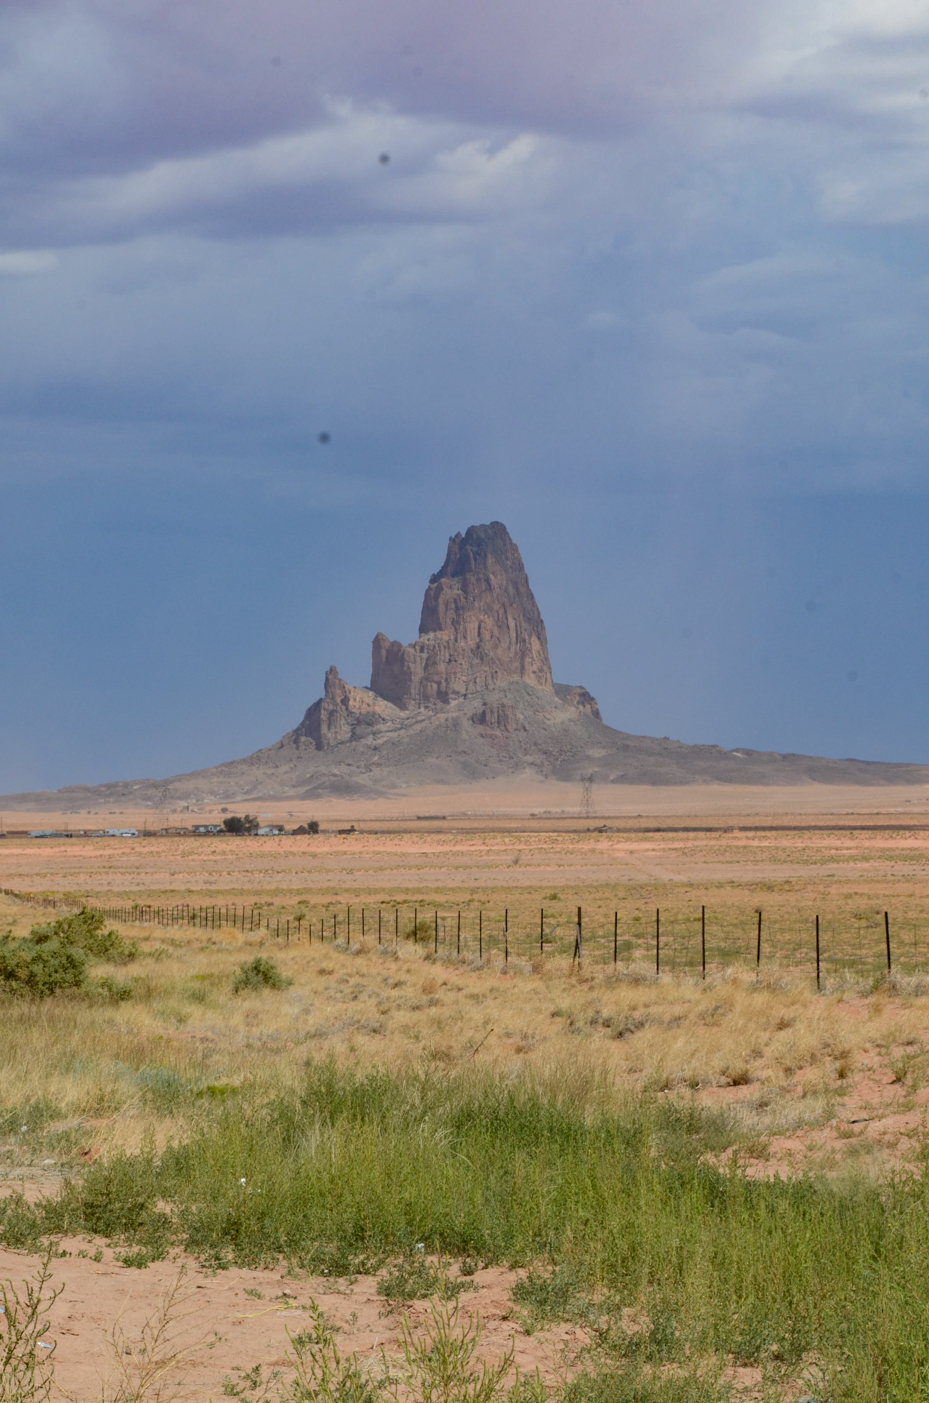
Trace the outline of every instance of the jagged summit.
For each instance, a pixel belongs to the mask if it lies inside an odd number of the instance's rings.
[[[248,802],[260,799],[310,799],[317,795],[381,795],[409,785],[456,784],[519,776],[568,780],[591,774],[598,783],[673,785],[693,783],[795,784],[807,781],[835,784],[928,784],[929,767],[735,750],[625,734],[602,723],[596,700],[582,687],[553,683],[545,630],[519,551],[502,522],[490,522],[451,537],[443,567],[431,576],[424,598],[418,640],[408,645],[375,636],[370,688],[346,684],[334,666],[327,670],[323,696],[308,708],[301,723],[278,742],[243,759],[161,781],[131,781],[4,797],[5,807],[49,808],[76,805]]]
[[[445,704],[518,679],[550,692],[553,685],[544,623],[530,587],[520,553],[503,523],[494,521],[450,538],[444,566],[430,578],[423,602],[418,640],[409,646],[390,640],[381,632],[373,639],[371,691],[404,711]]]

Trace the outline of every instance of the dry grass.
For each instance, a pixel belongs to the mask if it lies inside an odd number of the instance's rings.
[[[7,839],[0,845],[0,880],[15,888],[74,893],[93,901],[259,905],[265,921],[303,932],[301,944],[238,932],[124,927],[142,946],[138,962],[113,973],[134,982],[134,998],[118,1006],[63,996],[40,1006],[6,1004],[0,1032],[1,1142],[8,1164],[35,1164],[37,1155],[65,1165],[86,1152],[164,1142],[195,1105],[245,1081],[282,1089],[295,1083],[307,1058],[331,1054],[345,1064],[484,1066],[496,1069],[582,1067],[614,1088],[687,1095],[732,1108],[747,1133],[767,1137],[807,1132],[844,1114],[843,1105],[898,1113],[918,1107],[929,1065],[924,1047],[929,981],[919,966],[929,951],[929,833],[871,830],[758,833],[519,831],[470,827],[313,838],[33,842]],[[257,953],[270,954],[294,982],[287,990],[232,996],[231,980],[240,963]],[[439,912],[439,959],[431,959],[433,939],[392,949],[394,930],[409,931],[415,909],[431,926]],[[0,897],[0,927],[22,936],[42,913]],[[584,905],[585,965],[581,977],[570,966],[576,904]],[[883,909],[891,911],[896,972],[883,984]],[[815,993],[811,915],[821,914],[823,993]],[[700,906],[707,910],[708,978],[699,979]],[[661,908],[662,979],[654,981],[654,909]],[[343,939],[350,906],[354,944],[350,953],[331,944],[333,915]],[[754,970],[758,907],[764,911],[761,975]],[[503,968],[503,912],[509,919],[509,965]],[[613,965],[613,910],[619,911],[618,966]],[[545,910],[545,955],[538,954],[540,911]],[[477,959],[479,913],[483,913],[483,963]],[[462,923],[462,959],[456,958],[458,912]],[[366,918],[366,950],[359,949],[362,909]],[[379,909],[384,947],[375,945]]]
[[[331,1054],[344,1066],[479,1065],[507,1076],[515,1066],[556,1081],[567,1065],[619,1097],[625,1089],[693,1095],[712,1104],[732,1105],[746,1131],[771,1136],[830,1121],[863,1077],[909,1106],[929,1072],[925,1033],[929,1001],[923,993],[889,987],[869,996],[845,989],[818,994],[806,975],[785,973],[759,979],[739,968],[707,978],[667,975],[656,981],[647,968],[588,964],[580,975],[562,955],[504,965],[495,954],[485,964],[439,957],[407,940],[398,947],[286,945],[264,935],[125,927],[142,946],[137,962],[111,972],[134,983],[134,998],[117,1005],[66,995],[40,1003],[6,1000],[0,1031],[0,1076],[3,1088],[2,1154],[13,1168],[50,1157],[57,1168],[99,1151],[165,1143],[196,1109],[246,1082],[275,1091],[297,1084],[307,1059]],[[268,953],[293,982],[287,989],[233,995],[231,982],[238,967],[257,952]],[[0,924],[25,930],[32,916],[6,899],[0,904]]]

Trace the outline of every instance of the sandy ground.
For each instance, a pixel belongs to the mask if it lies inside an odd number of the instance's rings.
[[[683,823],[654,828],[572,823],[570,827],[434,826],[347,832],[326,825],[318,836],[101,838],[83,837],[37,839],[9,834],[0,844],[0,884],[18,891],[125,895],[164,893],[165,900],[215,900],[293,892],[390,900],[400,890],[461,891],[472,887],[541,888],[556,883],[583,896],[585,887],[638,884],[763,883],[791,881],[847,887],[855,881],[891,887],[901,875],[911,884],[929,874],[929,822],[844,815],[840,822],[785,811],[775,824]]]
[[[63,1291],[50,1312],[50,1327],[42,1339],[54,1346],[56,1382],[74,1403],[98,1403],[102,1385],[114,1386],[120,1363],[132,1375],[146,1324],[157,1320],[164,1293],[181,1280],[162,1354],[166,1358],[182,1350],[183,1356],[169,1374],[171,1395],[195,1403],[219,1402],[225,1379],[242,1384],[241,1372],[261,1365],[265,1376],[278,1369],[288,1378],[289,1336],[312,1327],[305,1305],[312,1299],[322,1310],[343,1357],[354,1353],[375,1372],[380,1368],[382,1350],[395,1369],[400,1364],[400,1313],[377,1294],[377,1278],[365,1276],[333,1282],[320,1278],[302,1278],[285,1272],[232,1269],[214,1274],[181,1259],[154,1264],[142,1272],[120,1266],[104,1246],[101,1262],[91,1260],[99,1244],[75,1239],[61,1243],[70,1256],[54,1260],[52,1283]],[[527,1335],[512,1316],[510,1291],[517,1273],[497,1268],[475,1272],[475,1291],[461,1294],[462,1314],[478,1314],[482,1325],[479,1357],[496,1361],[515,1343],[515,1365],[526,1374],[539,1369],[548,1380],[556,1378],[584,1342],[582,1331],[565,1324]],[[18,1286],[37,1269],[38,1259],[0,1249],[0,1277]],[[412,1329],[420,1331],[429,1314],[426,1301],[403,1307]],[[114,1349],[114,1324],[121,1332],[118,1349]]]

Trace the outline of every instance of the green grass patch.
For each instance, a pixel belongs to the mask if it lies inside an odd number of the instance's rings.
[[[469,1074],[353,1072],[311,1063],[297,1092],[268,1099],[246,1085],[230,1099],[197,1098],[178,1081],[152,1082],[152,1095],[188,1099],[191,1130],[162,1153],[119,1154],[92,1166],[55,1199],[33,1207],[14,1195],[0,1202],[0,1236],[12,1245],[27,1246],[44,1233],[91,1232],[120,1242],[140,1265],[177,1244],[211,1265],[266,1265],[280,1260],[333,1275],[380,1268],[397,1259],[409,1273],[424,1254],[528,1268],[515,1305],[537,1323],[564,1318],[582,1320],[592,1329],[604,1369],[573,1386],[578,1403],[607,1396],[606,1375],[626,1380],[616,1398],[709,1398],[707,1375],[696,1375],[675,1395],[655,1372],[670,1367],[683,1379],[693,1360],[721,1360],[763,1368],[766,1378],[797,1377],[814,1363],[826,1373],[825,1395],[836,1400],[921,1398],[929,1372],[929,1178],[918,1172],[885,1183],[747,1179],[735,1164],[722,1173],[711,1160],[733,1138],[725,1120],[684,1102],[633,1097],[616,1110],[595,1085]],[[398,1280],[388,1299],[404,1299],[415,1284]]]

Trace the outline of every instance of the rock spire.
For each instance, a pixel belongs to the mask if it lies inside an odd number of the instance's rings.
[[[390,640],[381,632],[373,640],[371,691],[402,710],[432,708],[514,681],[523,681],[550,693],[553,685],[544,623],[530,587],[519,550],[501,522],[491,522],[450,538],[444,566],[431,577],[425,593],[417,642],[407,645]]]

